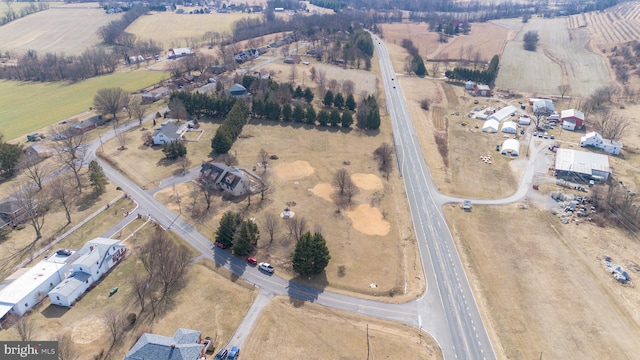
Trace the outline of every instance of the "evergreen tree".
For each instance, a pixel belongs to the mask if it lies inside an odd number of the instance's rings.
[[[231,138],[228,133],[221,125],[217,130],[212,140],[211,146],[213,150],[216,154],[224,154],[228,152],[231,148],[232,142]]]
[[[226,211],[223,215],[220,221],[218,230],[215,235],[215,241],[220,243],[227,247],[233,246],[234,238],[236,232],[238,228],[242,221],[240,214],[230,211]]]
[[[4,136],[0,132],[0,174],[6,177],[9,177],[13,175],[15,170],[19,163],[21,158],[24,153],[23,146],[20,144],[13,144],[7,143],[3,141]]]
[[[305,116],[306,122],[308,124],[315,125],[316,119],[316,113],[314,108],[312,107],[314,106],[309,106],[307,109]]]
[[[96,194],[102,194],[106,190],[107,178],[104,173],[102,167],[94,160],[89,163],[89,176],[90,182]]]
[[[329,112],[328,112],[325,110],[320,110],[318,113],[318,114],[317,118],[320,125],[325,126],[329,123]]]
[[[315,233],[312,235],[309,231],[301,236],[296,245],[292,258],[292,265],[295,272],[301,275],[306,276],[320,273],[325,269],[328,264],[331,257],[325,240],[320,233]]]
[[[341,117],[339,112],[337,109],[333,109],[330,114],[329,119],[329,123],[334,127],[338,126],[341,120]]]
[[[311,103],[313,101],[314,97],[314,95],[312,91],[309,87],[306,87],[303,97],[307,103]]]
[[[292,117],[292,108],[290,104],[291,103],[284,103],[282,106],[282,114],[283,122],[290,122]]]
[[[343,128],[349,128],[353,123],[353,117],[350,111],[344,111],[342,114],[341,120],[341,124]]]
[[[423,77],[427,75],[427,71],[422,58],[419,54],[416,54],[413,59],[412,62],[412,68],[413,68],[416,75],[420,77]]]
[[[323,98],[323,103],[326,107],[330,107],[333,105],[334,99],[334,95],[332,91],[330,90],[328,90],[325,95],[324,100]]]
[[[348,94],[345,103],[346,108],[351,111],[354,111],[356,106],[355,98],[354,98],[353,94]]]
[[[305,112],[303,108],[300,104],[296,104],[293,110],[293,112],[292,117],[295,122],[304,122],[305,118]]]
[[[335,107],[342,109],[344,105],[344,95],[343,97],[342,93],[337,93],[334,98],[334,100],[333,102]]]
[[[178,140],[175,140],[168,143],[164,143],[163,146],[162,151],[167,159],[172,160],[178,159],[178,158],[187,155],[187,150],[185,144]]]
[[[295,90],[293,94],[293,97],[296,98],[302,98],[304,95],[303,91],[300,85],[298,85]]]
[[[248,255],[253,252],[256,247],[259,236],[259,231],[257,225],[253,222],[249,220],[245,220],[240,223],[234,235],[233,240],[233,245],[232,249],[235,255],[244,256]]]

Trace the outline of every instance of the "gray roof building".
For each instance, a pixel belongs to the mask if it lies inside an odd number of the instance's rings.
[[[201,332],[193,330],[181,328],[171,337],[147,333],[143,334],[126,355],[125,360],[195,360],[202,357],[206,346],[203,344],[200,336]]]

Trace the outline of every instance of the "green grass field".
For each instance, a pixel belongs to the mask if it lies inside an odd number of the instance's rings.
[[[121,87],[128,91],[136,91],[158,82],[168,76],[165,72],[155,72],[137,71],[111,74],[90,79],[73,84],[61,83],[37,83],[6,81],[0,81],[0,108],[2,112],[0,116],[0,131],[5,135],[5,139],[14,139],[56,122],[63,120],[89,109],[92,105],[97,90],[102,88]]]

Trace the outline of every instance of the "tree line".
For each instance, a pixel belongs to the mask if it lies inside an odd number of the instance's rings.
[[[496,55],[494,55],[491,60],[489,65],[486,70],[478,70],[460,67],[457,67],[452,70],[445,71],[445,75],[449,80],[454,81],[465,81],[470,80],[478,83],[487,84],[492,84],[497,76],[498,71],[499,67],[499,57]]]
[[[98,34],[106,45],[121,45],[122,42],[126,42],[123,38],[126,28],[138,18],[147,12],[147,8],[141,5],[135,5],[127,10],[119,20],[113,20],[106,25],[99,28],[97,32]]]
[[[22,7],[17,14],[11,7],[11,1],[6,1],[7,6],[8,8],[0,19],[0,26],[6,24],[10,22],[26,16],[30,14],[49,9],[49,3],[40,2],[36,3],[32,2],[26,7]]]
[[[223,154],[228,152],[242,131],[243,127],[246,123],[249,112],[249,106],[242,100],[238,100],[234,105],[227,115],[225,119],[217,130],[211,142],[211,146],[214,152],[218,154]]]
[[[408,67],[406,70],[414,73],[418,76],[423,77],[427,75],[427,71],[422,58],[419,53],[419,50],[413,43],[410,39],[402,39],[402,47],[406,49],[411,57],[410,62]]]

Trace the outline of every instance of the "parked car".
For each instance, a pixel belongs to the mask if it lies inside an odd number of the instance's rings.
[[[228,351],[228,350],[223,348],[215,355],[214,360],[223,360],[227,359]]]
[[[68,249],[60,249],[56,251],[57,256],[58,255],[65,256],[70,256],[72,253],[72,251]]]
[[[274,272],[274,267],[268,263],[261,262],[258,266],[259,269],[267,273],[271,273],[270,274]]]
[[[221,249],[226,249],[227,247],[227,246],[220,242],[216,242],[214,243],[215,245],[216,246]]]
[[[246,258],[247,262],[252,265],[254,266],[258,264],[257,259],[254,257],[252,257],[250,256]]]
[[[239,354],[240,350],[238,347],[234,346],[233,346],[229,352],[227,359],[228,360],[234,360],[238,359]]]

